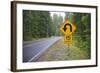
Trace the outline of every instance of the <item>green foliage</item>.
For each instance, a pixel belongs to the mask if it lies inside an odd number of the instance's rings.
[[[51,20],[50,13],[47,11],[37,11],[27,10],[23,10],[23,40],[31,40],[33,38],[37,38],[50,37],[51,36],[50,32],[51,34],[51,27],[50,23],[51,25]]]
[[[63,22],[63,17],[61,15],[53,14],[53,17],[51,16],[49,11],[37,11],[27,10],[23,10],[23,40],[30,40],[35,38],[35,39],[39,38],[43,38],[46,37],[44,38],[52,36],[57,36],[62,35],[59,28],[60,28],[60,26]]]
[[[80,47],[79,48],[87,53],[89,58],[90,58],[90,54],[91,50],[90,51],[91,47],[91,44],[90,46],[91,42],[91,31],[90,33],[91,29],[91,15],[88,13],[71,13],[67,12],[69,13],[66,12],[66,17],[64,17],[70,19],[70,21],[76,25],[76,31],[74,37],[74,38],[77,42],[76,46]]]

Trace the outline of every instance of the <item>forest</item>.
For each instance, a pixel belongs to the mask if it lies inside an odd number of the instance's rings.
[[[59,29],[60,25],[63,21],[63,18],[60,14],[59,16],[56,14],[55,13],[51,19],[50,12],[46,11],[32,11],[24,10],[23,13],[23,39],[24,41],[28,41],[33,39],[44,38],[53,36],[57,36],[61,35],[61,33]]]
[[[27,10],[23,10],[23,41],[30,41],[43,38],[47,38],[59,36],[62,37],[63,35],[64,34],[60,31],[60,27],[63,22],[67,19],[71,20],[69,21],[75,24],[76,28],[75,34],[73,34],[73,38],[75,42],[76,40],[76,46],[80,48],[84,51],[88,52],[88,56],[90,59],[90,55],[91,49],[90,51],[91,45],[91,14],[89,13],[83,13],[67,12],[62,12],[66,15],[64,16],[60,15],[62,14],[57,14],[57,12],[55,12],[51,17],[51,12],[49,11],[39,11]],[[59,11],[58,13],[60,13]]]

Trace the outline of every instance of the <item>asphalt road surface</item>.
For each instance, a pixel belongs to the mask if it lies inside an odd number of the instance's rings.
[[[23,62],[35,62],[47,49],[59,40],[62,38],[60,37],[53,37],[43,40],[37,41],[33,43],[26,45],[23,46]]]

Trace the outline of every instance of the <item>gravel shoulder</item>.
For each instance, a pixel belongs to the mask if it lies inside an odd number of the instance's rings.
[[[81,50],[81,48],[79,48],[75,45],[76,43],[75,42],[77,41],[73,41],[73,44],[68,48],[67,44],[64,44],[63,38],[57,42],[46,51],[37,61],[37,62],[46,61],[57,61],[70,60],[77,60],[88,59],[87,54],[85,51]]]

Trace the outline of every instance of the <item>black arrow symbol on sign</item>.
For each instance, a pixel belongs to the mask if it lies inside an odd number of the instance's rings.
[[[65,26],[70,26],[70,32],[72,32],[72,28],[71,24],[67,23],[68,24],[65,24],[63,30],[66,31],[67,29],[67,27]]]

